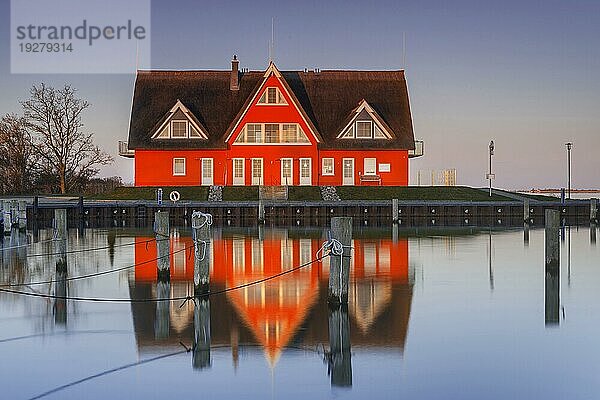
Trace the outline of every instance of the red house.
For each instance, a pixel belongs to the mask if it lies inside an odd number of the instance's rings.
[[[256,185],[408,185],[408,158],[422,154],[422,145],[416,150],[407,88],[404,71],[349,71],[331,70],[279,71],[272,62],[265,71],[238,70],[239,63],[234,55],[231,71],[139,71],[135,84],[128,142],[120,145],[121,155],[135,158],[135,186]]]

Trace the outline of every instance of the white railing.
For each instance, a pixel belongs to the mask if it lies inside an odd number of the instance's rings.
[[[124,141],[119,141],[118,144],[119,151],[119,155],[123,157],[134,157],[135,151],[128,148],[128,142]]]
[[[414,150],[409,150],[408,153],[410,158],[420,157],[424,155],[424,142],[421,140],[415,140],[415,146]]]

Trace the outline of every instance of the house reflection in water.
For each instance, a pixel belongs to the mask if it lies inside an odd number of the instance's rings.
[[[261,345],[269,363],[274,366],[286,346],[315,346],[329,343],[327,292],[329,264],[327,259],[269,281],[210,297],[209,338],[212,346],[221,345],[231,346],[234,365],[238,363],[239,347],[243,345]],[[364,345],[394,348],[401,354],[404,348],[411,306],[412,286],[409,280],[407,239],[362,239],[355,234],[353,257],[351,261],[351,278],[349,298],[350,342],[353,347]],[[321,232],[300,233],[292,230],[275,229],[266,231],[263,240],[259,240],[257,231],[216,231],[211,253],[211,291],[218,291],[256,281],[310,262],[322,244]],[[181,306],[173,304],[165,317],[169,319],[157,325],[157,306],[153,303],[132,303],[133,319],[139,352],[150,351],[154,346],[167,347],[179,347],[179,342],[190,343],[194,337],[194,302],[190,301]],[[152,243],[136,245],[135,254],[136,267],[134,277],[129,283],[132,300],[157,296],[156,262],[143,263],[156,258],[156,246]],[[171,297],[193,295],[193,255],[185,250],[171,256]],[[171,252],[180,250],[193,244],[191,237],[171,237]],[[156,326],[168,326],[168,334],[157,339]],[[149,239],[138,237],[138,241]]]

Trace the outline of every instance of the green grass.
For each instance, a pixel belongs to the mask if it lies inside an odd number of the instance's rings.
[[[485,192],[475,188],[455,186],[453,187],[442,187],[434,186],[430,187],[380,186],[375,187],[355,186],[341,186],[337,188],[338,194],[342,200],[390,200],[396,198],[400,200],[446,200],[469,201],[504,201],[513,199],[497,195],[490,196]]]
[[[258,201],[258,186],[227,186],[223,188],[223,201]]]
[[[159,187],[118,187],[113,192],[89,197],[92,199],[125,200],[156,200],[156,192]],[[169,201],[169,195],[171,191],[175,190],[180,193],[180,201],[203,201],[207,200],[208,194],[208,187],[193,186],[185,187],[174,187],[162,186],[163,192],[163,201]]]
[[[321,195],[320,188],[317,186],[289,186],[288,189],[288,200],[293,201],[318,201],[322,200]]]

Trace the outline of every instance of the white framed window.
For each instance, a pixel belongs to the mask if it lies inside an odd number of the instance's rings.
[[[356,124],[356,137],[357,139],[368,138],[372,138],[372,121],[357,121]]]
[[[293,184],[292,175],[293,163],[293,159],[291,158],[282,158],[281,161],[281,185],[287,185],[285,186],[291,185]]]
[[[296,123],[266,123],[262,124],[256,123],[249,123],[244,126],[242,131],[235,141],[234,144],[278,144],[301,145],[309,145],[310,141],[300,125]]]
[[[188,122],[183,120],[173,120],[175,121],[171,121],[171,137],[174,138],[185,138],[188,136],[187,131]]]
[[[184,158],[173,158],[173,175],[176,176],[185,176],[186,174],[186,159]]]
[[[365,158],[364,161],[364,172],[363,170],[364,175],[376,175],[376,173],[377,163],[376,158]]]
[[[276,87],[268,87],[263,93],[259,99],[257,104],[262,105],[286,105],[288,104],[280,90]]]
[[[263,141],[262,130],[262,124],[247,124],[246,126],[245,133],[244,142],[249,143],[262,143]],[[238,140],[239,142],[239,137]]]
[[[383,131],[381,130],[377,124],[374,124],[374,128],[373,137],[376,139],[387,139],[387,137]]]
[[[211,158],[203,158],[201,161],[202,177],[201,184],[204,185],[213,185],[213,159]]]
[[[244,185],[245,183],[245,162],[244,158],[234,158],[233,161],[233,184],[236,185]]]
[[[333,176],[334,174],[334,158],[323,158],[322,161],[322,175],[325,176]]]
[[[280,125],[281,124],[265,124],[265,143],[280,143],[279,131]]]
[[[341,137],[344,138],[353,138],[355,137],[354,132],[354,124],[353,124],[349,126],[345,132]]]

